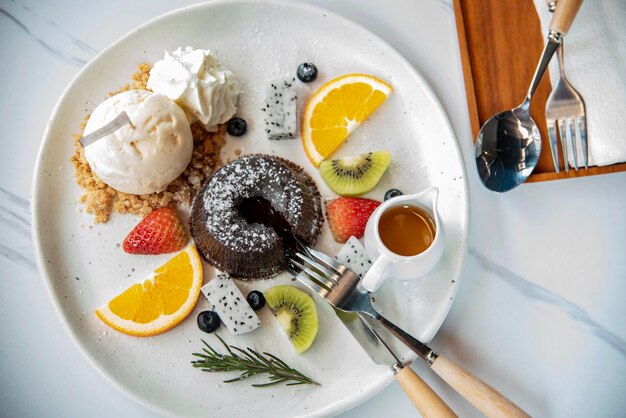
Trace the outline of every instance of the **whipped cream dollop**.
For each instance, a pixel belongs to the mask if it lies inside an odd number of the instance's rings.
[[[121,192],[132,194],[146,194],[161,191],[184,171],[191,159],[193,148],[193,139],[188,120],[183,110],[175,103],[164,95],[152,93],[146,90],[130,90],[111,97],[99,105],[90,116],[84,131],[86,135],[100,128],[125,110],[132,124],[127,124],[84,148],[85,156],[93,172],[108,185]]]
[[[191,122],[198,120],[207,131],[213,132],[217,130],[218,125],[226,122],[235,114],[238,95],[240,90],[239,85],[231,71],[223,67],[209,50],[182,47],[172,51],[166,51],[163,59],[155,63],[151,70],[147,86],[152,91],[163,94],[173,100],[185,110]]]

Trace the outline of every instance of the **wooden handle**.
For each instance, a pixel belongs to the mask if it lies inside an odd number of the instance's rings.
[[[570,27],[582,4],[583,0],[558,0],[550,25],[550,31],[555,31],[564,35],[569,31]]]
[[[441,355],[439,356],[430,367],[453,388],[473,405],[489,418],[496,417],[531,417],[516,405],[493,388],[482,381],[460,366]]]
[[[456,418],[457,416],[429,385],[424,382],[410,367],[406,366],[395,375],[396,379],[413,404],[420,413],[423,418]]]

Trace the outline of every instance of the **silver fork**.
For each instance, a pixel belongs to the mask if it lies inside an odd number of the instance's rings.
[[[301,251],[290,257],[286,267],[287,271],[295,278],[321,296],[335,308],[345,312],[354,312],[367,315],[379,322],[420,357],[444,380],[459,393],[488,417],[529,417],[524,411],[504,396],[457,364],[436,352],[385,318],[374,309],[370,301],[368,292],[359,286],[359,276],[348,268],[330,257],[309,247],[303,246]]]
[[[588,152],[585,103],[582,97],[569,82],[565,75],[563,55],[563,42],[557,50],[559,73],[559,81],[547,100],[546,107],[546,116],[550,145],[555,171],[559,172],[557,136],[557,126],[561,140],[565,171],[568,172],[569,162],[569,150],[571,150],[573,165],[574,169],[578,170],[578,144],[580,140],[580,148],[583,155],[584,167],[588,169]],[[557,0],[547,0],[551,12],[555,11]]]

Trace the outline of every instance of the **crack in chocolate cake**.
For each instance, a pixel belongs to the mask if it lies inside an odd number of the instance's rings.
[[[234,277],[242,279],[258,279],[270,277],[282,271],[286,259],[285,252],[293,248],[293,235],[309,245],[314,245],[321,231],[323,220],[321,197],[313,179],[299,166],[285,159],[267,155],[257,154],[242,157],[218,169],[206,182],[194,200],[191,215],[191,234],[200,253],[206,261]]]

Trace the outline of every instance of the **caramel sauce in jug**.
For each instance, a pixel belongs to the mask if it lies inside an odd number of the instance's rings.
[[[416,206],[405,205],[392,208],[384,212],[380,218],[378,227],[380,237],[385,246],[392,252],[402,256],[413,256],[421,253],[427,250],[435,239],[436,231],[435,223],[429,214],[423,209]]]

